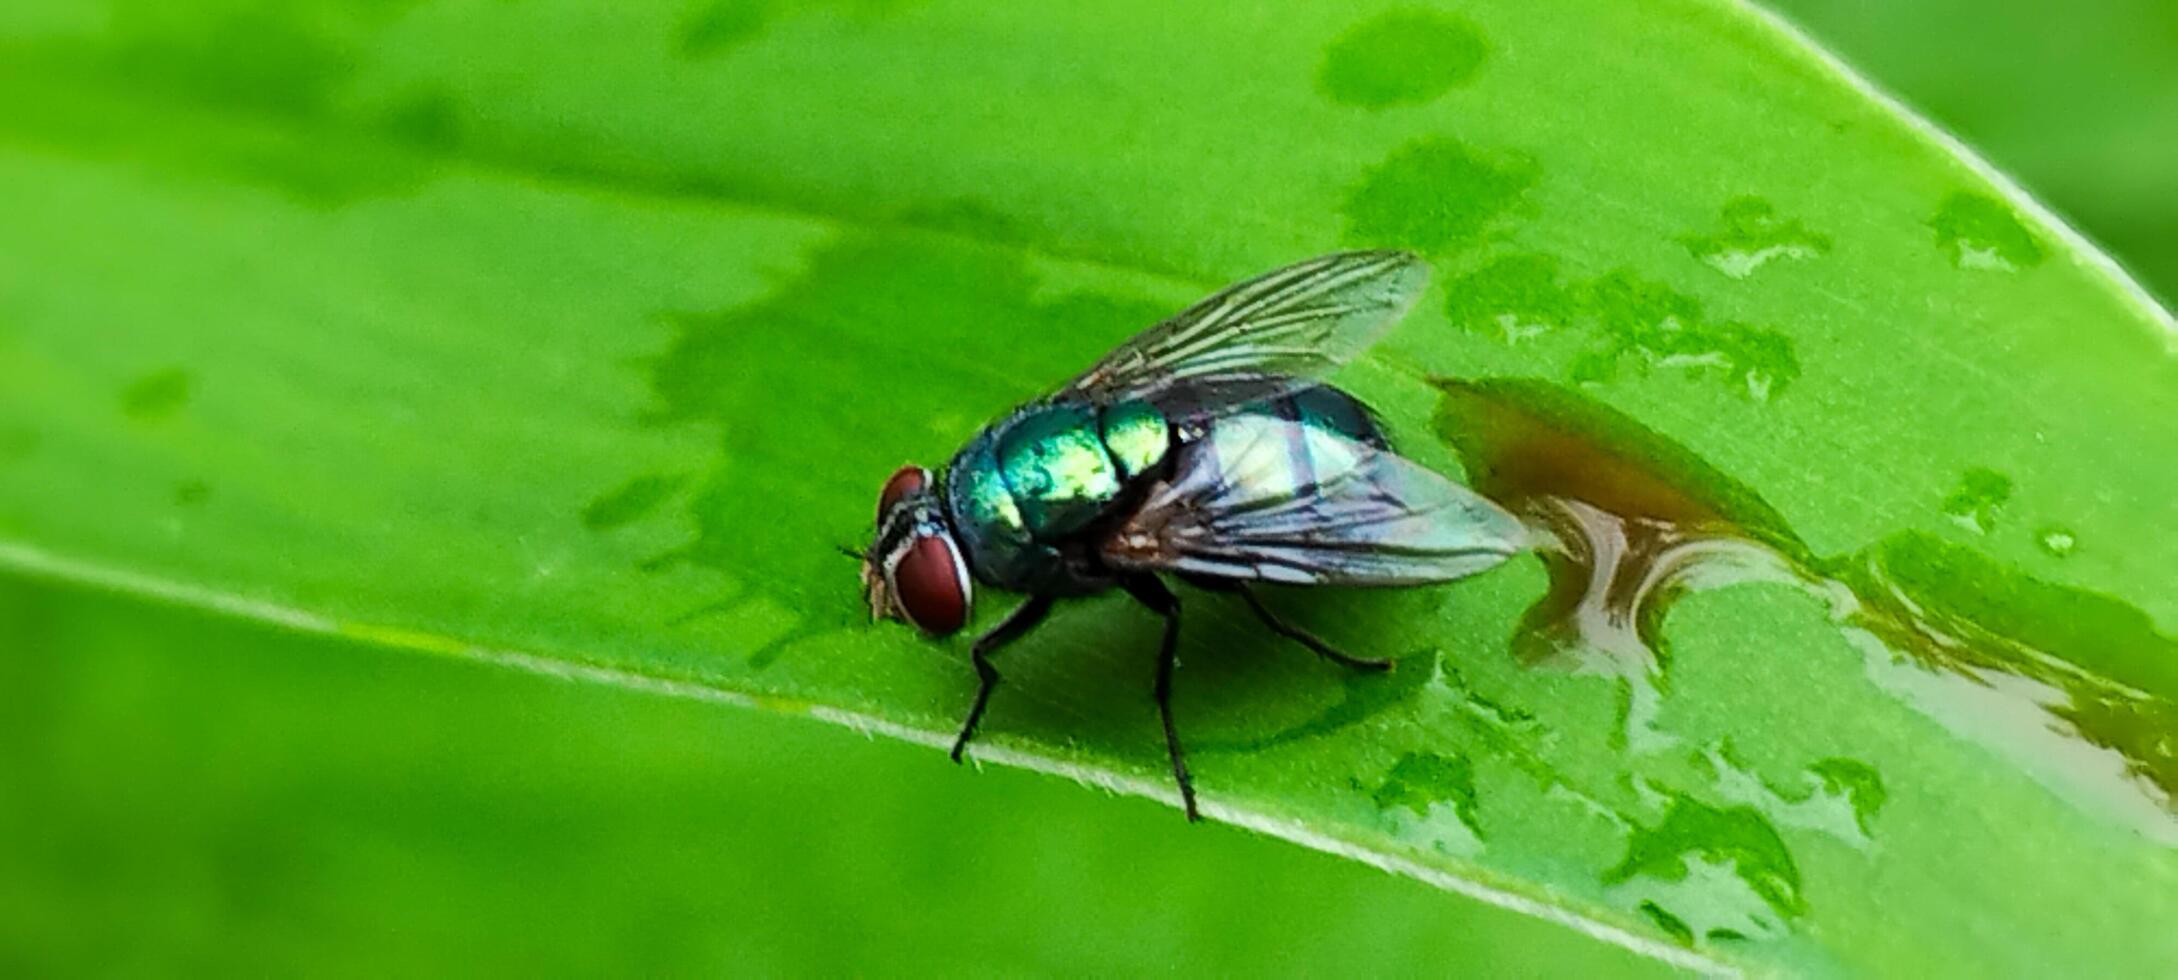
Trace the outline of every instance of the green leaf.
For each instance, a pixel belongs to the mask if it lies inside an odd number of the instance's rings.
[[[1185,828],[1149,800],[1114,801],[1038,775],[935,766],[922,748],[775,715],[398,653],[110,597],[0,582],[0,712],[0,960],[14,976],[108,972],[288,975],[336,971],[352,975],[588,973],[831,975],[1061,971],[1088,962],[1119,973],[1423,974],[1448,970],[1624,976],[1667,972],[1624,951],[1354,864],[1225,828]],[[1296,922],[1313,930],[1308,943],[1290,942]]]
[[[1976,0],[1921,0],[1915,3],[1871,4],[1833,0],[1782,0],[1772,5],[1851,55],[1851,59],[2018,175],[2061,213],[2073,217],[2165,299],[2178,293],[2178,188],[2158,151],[2178,139],[2178,71],[2178,9],[2160,0],[2107,0],[2069,10],[2063,30],[2052,30],[2047,8],[2035,3]]]
[[[0,25],[0,541],[9,566],[357,640],[812,716],[937,746],[948,741],[974,687],[962,650],[864,621],[853,570],[833,549],[866,537],[877,482],[903,459],[937,462],[988,420],[1172,309],[1234,278],[1348,244],[1423,250],[1442,284],[1395,336],[1339,379],[1383,410],[1404,450],[1556,526],[1567,545],[1449,589],[1275,598],[1347,650],[1404,658],[1388,677],[1351,677],[1271,639],[1218,598],[1190,594],[1178,709],[1210,816],[1423,878],[1688,966],[1806,971],[2147,972],[2178,959],[2173,642],[2177,462],[2178,332],[2115,266],[1990,170],[1755,10],[1725,3],[1467,4],[1457,13],[1322,3],[1257,14],[1120,2],[1063,9],[929,1],[671,6],[200,2],[16,5]],[[1154,626],[1120,600],[1073,602],[1008,659],[978,757],[1171,799],[1147,688]],[[1619,584],[1588,600],[1589,556],[1624,553]]]

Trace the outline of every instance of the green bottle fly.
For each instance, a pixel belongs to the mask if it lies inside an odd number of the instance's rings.
[[[1356,252],[1317,258],[1231,287],[1133,339],[1053,394],[1017,409],[978,433],[937,475],[914,465],[897,471],[880,490],[877,537],[863,556],[863,582],[872,615],[899,618],[933,635],[947,635],[967,624],[977,583],[1028,597],[971,647],[981,684],[952,752],[959,760],[1000,678],[989,655],[1039,624],[1056,600],[1119,588],[1166,619],[1155,690],[1173,772],[1190,820],[1198,808],[1169,704],[1181,604],[1159,573],[1212,590],[1236,592],[1271,629],[1347,666],[1381,669],[1388,663],[1350,657],[1277,617],[1248,588],[1254,582],[1308,585],[1407,586],[1450,581],[1488,569],[1518,551],[1525,536],[1517,521],[1492,503],[1393,452],[1375,417],[1353,396],[1315,380],[1370,346],[1423,290],[1427,266],[1404,252]]]

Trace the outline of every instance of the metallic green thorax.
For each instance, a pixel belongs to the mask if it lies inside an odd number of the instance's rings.
[[[1132,401],[1102,408],[1081,402],[1044,403],[1030,406],[982,432],[950,462],[943,477],[958,536],[977,575],[998,586],[1018,591],[1065,591],[1064,563],[1056,544],[1097,519],[1118,501],[1127,482],[1158,467],[1170,450],[1171,432],[1166,418],[1147,403]]]
[[[1098,412],[1091,404],[1052,404],[1015,419],[998,437],[995,461],[1031,536],[1040,541],[1051,541],[1086,525],[1121,492],[1122,477],[1119,465],[1105,445]]]

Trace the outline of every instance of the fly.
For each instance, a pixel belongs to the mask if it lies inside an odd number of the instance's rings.
[[[940,471],[904,466],[884,483],[877,506],[877,537],[861,555],[863,588],[873,618],[897,618],[932,636],[951,635],[967,623],[978,584],[1027,597],[970,647],[980,685],[950,753],[958,763],[1001,679],[991,656],[1038,625],[1058,600],[1120,589],[1165,620],[1153,687],[1172,771],[1189,820],[1199,819],[1196,798],[1170,705],[1182,604],[1163,577],[1237,595],[1269,629],[1349,668],[1382,671],[1390,662],[1352,657],[1278,616],[1252,591],[1251,584],[1393,587],[1444,583],[1492,568],[1519,551],[1524,534],[1516,518],[1468,489],[1395,453],[1373,413],[1355,397],[1317,380],[1371,346],[1401,318],[1427,285],[1427,264],[1403,251],[1362,251],[1319,257],[1231,286],[1137,336],[1050,394],[1021,406],[979,432]]]

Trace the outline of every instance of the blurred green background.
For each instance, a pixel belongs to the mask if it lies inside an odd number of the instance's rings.
[[[32,583],[0,581],[0,974],[586,972],[1082,973],[1087,972],[1640,974],[1658,969],[1573,934],[1339,861],[1220,827],[1187,827],[1169,810],[1017,772],[954,769],[935,754],[808,723],[347,646]],[[1792,0],[1784,12],[2009,170],[2130,265],[2163,297],[2178,293],[2178,7],[2165,0],[2102,0],[2068,7],[2060,30],[2044,4],[2023,2]]]

